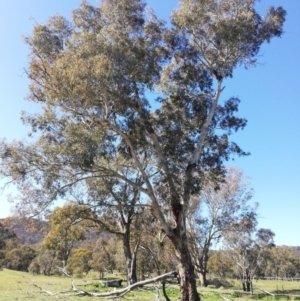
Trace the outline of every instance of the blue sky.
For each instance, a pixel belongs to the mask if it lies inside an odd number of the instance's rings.
[[[238,96],[241,100],[239,115],[248,119],[248,124],[244,131],[234,135],[233,139],[245,150],[251,152],[251,156],[237,159],[228,165],[239,167],[248,176],[255,191],[253,201],[259,203],[259,226],[273,229],[275,233],[275,242],[279,245],[300,245],[299,227],[298,223],[300,219],[300,117],[300,78],[299,74],[300,64],[300,0],[261,0],[257,5],[262,14],[269,5],[282,6],[287,10],[287,20],[284,28],[285,32],[281,39],[275,39],[261,48],[258,66],[249,70],[237,69],[234,74],[233,78],[226,82],[223,99],[233,96]],[[27,129],[21,124],[20,115],[21,109],[33,113],[36,109],[35,105],[23,100],[27,93],[28,81],[23,71],[26,67],[28,50],[22,41],[21,35],[29,35],[35,22],[41,23],[46,21],[48,17],[58,13],[69,17],[72,9],[78,7],[80,0],[70,0],[66,1],[56,0],[45,1],[41,0],[0,0],[0,136],[5,137],[9,140],[26,138]],[[178,4],[176,0],[149,0],[148,3],[161,18],[167,19],[172,8]],[[0,197],[0,218],[8,216],[10,206],[6,200],[6,190]],[[89,0],[90,4],[99,5],[97,0]]]

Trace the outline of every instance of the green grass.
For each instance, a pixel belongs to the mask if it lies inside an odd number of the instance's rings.
[[[0,301],[8,301],[17,300],[21,301],[26,300],[31,301],[58,300],[57,297],[47,295],[32,284],[36,284],[44,289],[53,292],[70,290],[71,284],[70,279],[62,276],[60,277],[34,276],[28,273],[13,271],[5,269],[2,271],[0,271]],[[68,297],[60,297],[59,300],[78,300],[78,298]],[[80,300],[89,300],[83,298]],[[77,284],[77,281],[74,282]]]
[[[40,275],[36,276],[26,273],[4,269],[3,271],[0,271],[0,301],[49,301],[53,300],[68,301],[89,301],[100,300],[96,297],[58,296],[49,296],[33,285],[34,283],[46,290],[54,292],[71,290],[71,282],[69,278],[62,276],[53,276],[49,277]],[[300,282],[274,281],[268,280],[253,281],[254,289],[254,295],[244,294],[240,291],[241,287],[238,281],[234,282],[231,281],[231,287],[209,288],[199,288],[198,290],[203,301],[219,301],[223,300],[220,295],[224,295],[227,298],[233,301],[259,300],[264,301],[289,301],[300,300],[300,297],[292,296],[267,296],[257,289],[258,288],[276,294],[278,289],[279,294],[283,290],[285,294],[296,295],[300,295]],[[107,292],[110,288],[103,288],[97,279],[97,274],[93,273],[89,273],[87,277],[83,279],[75,279],[74,281],[77,288],[91,292]],[[124,300],[128,300],[133,301],[137,300],[142,301],[149,301],[156,300],[156,290],[149,287],[145,287],[126,294]],[[168,285],[166,290],[168,295],[171,300],[178,300],[179,296],[179,287],[176,285]],[[164,300],[161,289],[160,294],[161,300]]]
[[[295,281],[291,281],[271,280],[257,280],[253,281],[253,287],[255,288],[259,288],[275,294],[279,293],[280,294],[284,293],[285,294],[290,294],[299,295],[300,297],[300,282]]]

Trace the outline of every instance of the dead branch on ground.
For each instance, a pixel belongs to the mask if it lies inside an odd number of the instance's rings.
[[[118,298],[123,296],[134,289],[145,285],[161,281],[170,278],[174,277],[175,273],[176,272],[172,271],[158,276],[157,277],[141,281],[128,286],[122,289],[104,293],[94,293],[88,292],[84,290],[78,290],[75,285],[73,279],[72,280],[72,289],[67,291],[61,292],[50,292],[35,284],[32,284],[36,287],[40,289],[40,290],[48,295],[55,296],[59,295],[72,296],[89,296],[94,297],[111,299]],[[68,274],[64,269],[60,269],[62,273],[64,273],[67,277],[72,278]]]

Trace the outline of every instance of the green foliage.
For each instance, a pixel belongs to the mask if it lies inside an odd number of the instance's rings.
[[[37,139],[29,145],[22,142],[2,143],[0,153],[4,163],[1,172],[4,176],[12,177],[22,191],[20,199],[28,206],[20,206],[24,214],[33,214],[48,205],[54,199],[74,192],[75,187],[86,184],[91,179],[105,176],[136,187],[151,200],[154,215],[162,224],[166,233],[171,234],[172,230],[158,204],[174,214],[183,199],[187,207],[189,200],[189,195],[199,191],[205,173],[210,171],[211,175],[222,174],[224,161],[230,158],[232,154],[245,155],[241,148],[229,141],[229,135],[246,125],[246,119],[236,117],[239,100],[233,97],[223,103],[220,100],[223,79],[232,75],[233,69],[240,64],[252,64],[262,43],[281,35],[285,14],[282,8],[271,8],[264,19],[254,9],[254,1],[245,0],[238,2],[228,0],[217,6],[214,0],[206,1],[204,6],[197,1],[181,1],[181,7],[172,15],[173,27],[170,31],[153,14],[148,12],[143,1],[121,0],[116,6],[113,1],[104,1],[96,8],[85,2],[74,12],[70,22],[59,16],[52,17],[46,24],[36,25],[31,36],[26,39],[30,49],[28,77],[31,81],[29,99],[43,104],[42,112],[32,116],[23,115],[24,123],[31,125],[33,133],[38,132]],[[155,105],[156,110],[150,108],[149,93],[157,89],[163,96]],[[132,180],[141,174],[144,185],[139,185]]]
[[[238,298],[242,296],[242,294],[241,293],[237,291],[233,291],[231,295],[233,298]]]
[[[73,250],[70,257],[68,261],[67,269],[68,271],[71,275],[75,275],[77,277],[82,277],[84,273],[87,274],[91,269],[91,267],[89,263],[92,259],[93,253],[91,250],[83,249],[76,249],[74,250]]]
[[[286,277],[298,277],[300,268],[300,259],[296,257],[293,251],[293,247],[283,246],[278,246],[270,250],[269,257],[266,266],[266,271],[265,269],[266,276],[272,275],[283,278]]]
[[[99,271],[100,275],[100,279],[103,279],[105,274],[108,272],[112,273],[116,265],[116,255],[117,249],[116,238],[112,236],[109,240],[102,238],[98,239],[92,254],[92,258],[89,262],[89,264],[94,270]]]
[[[5,252],[6,251],[0,250],[0,270],[2,270],[2,269],[5,265]]]
[[[0,250],[2,250],[6,248],[6,245],[8,241],[13,240],[17,240],[17,236],[16,235],[13,231],[8,228],[4,227],[2,223],[0,221]]]
[[[29,272],[34,275],[36,275],[40,274],[41,270],[41,266],[39,264],[37,260],[33,260],[30,264],[28,268],[28,272]]]
[[[66,265],[72,249],[76,242],[86,239],[84,235],[86,231],[82,221],[85,215],[90,212],[86,207],[82,206],[78,206],[71,202],[67,202],[63,207],[59,208],[55,208],[50,217],[51,221],[51,228],[44,240],[44,244],[46,248],[58,251],[56,255],[59,260],[64,260]]]
[[[21,271],[28,271],[28,269],[32,260],[36,257],[36,253],[34,249],[27,245],[23,245],[18,248],[15,248],[8,252],[7,253],[5,257],[5,266],[10,269]]]
[[[31,264],[29,268],[29,271],[35,274],[43,274],[49,276],[53,274],[56,266],[61,266],[61,261],[58,261],[56,257],[56,251],[54,250],[49,250],[43,245],[41,245],[37,250],[37,256]]]
[[[224,162],[235,155],[248,155],[238,145],[230,140],[231,134],[245,127],[247,120],[236,116],[240,100],[234,97],[221,101],[224,79],[232,76],[234,68],[241,64],[247,66],[254,64],[261,45],[282,34],[285,12],[281,7],[275,8],[271,7],[264,18],[255,11],[253,0],[204,0],[180,0],[180,6],[172,15],[172,29],[167,29],[162,21],[146,8],[145,2],[141,0],[104,0],[97,8],[84,2],[74,11],[70,22],[60,16],[51,17],[46,24],[37,24],[26,41],[30,49],[28,75],[30,82],[28,99],[42,104],[42,109],[35,115],[22,114],[23,123],[32,126],[33,143],[16,142],[0,144],[0,174],[13,180],[21,191],[17,208],[21,214],[27,216],[38,214],[52,204],[53,200],[71,196],[81,204],[86,202],[93,207],[99,205],[90,187],[91,183],[106,178],[132,187],[142,194],[141,200],[147,200],[147,207],[162,230],[172,242],[181,266],[182,292],[182,299],[192,298],[198,300],[187,243],[186,219],[191,196],[199,194],[207,177],[217,182],[224,173]],[[76,220],[71,222],[64,215],[58,218],[61,224],[53,222],[53,227],[45,242],[49,247],[57,250],[60,259],[67,261],[74,243],[83,237],[81,231],[74,231]],[[153,92],[159,92],[161,97],[152,104]],[[126,198],[120,209],[128,209]],[[103,188],[99,185],[97,193]]]
[[[218,250],[217,251],[213,251],[210,255],[210,256],[207,267],[211,274],[215,276],[216,277],[221,277],[222,279],[230,277],[234,275],[234,266],[233,266],[229,256],[226,255],[226,251]]]

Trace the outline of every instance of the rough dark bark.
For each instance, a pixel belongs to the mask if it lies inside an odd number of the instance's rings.
[[[248,292],[252,291],[252,284],[251,280],[245,280],[242,282],[243,290],[243,291]]]
[[[136,256],[132,256],[132,253],[130,245],[130,233],[131,232],[127,231],[123,234],[122,240],[123,238],[123,245],[124,253],[126,261],[127,284],[128,286],[137,282],[136,263]]]
[[[246,283],[248,293],[249,292],[251,291],[251,284],[248,280]]]
[[[198,277],[200,282],[201,287],[207,287],[207,271],[208,255],[210,240],[204,244],[204,247],[202,251],[202,255],[200,257],[199,264],[195,266],[198,273]]]
[[[196,287],[196,280],[194,271],[194,267],[192,261],[189,250],[188,249],[186,236],[185,231],[181,236],[175,235],[170,238],[174,246],[176,255],[178,260],[178,278],[180,287],[181,295],[181,301],[199,301],[201,300]]]

